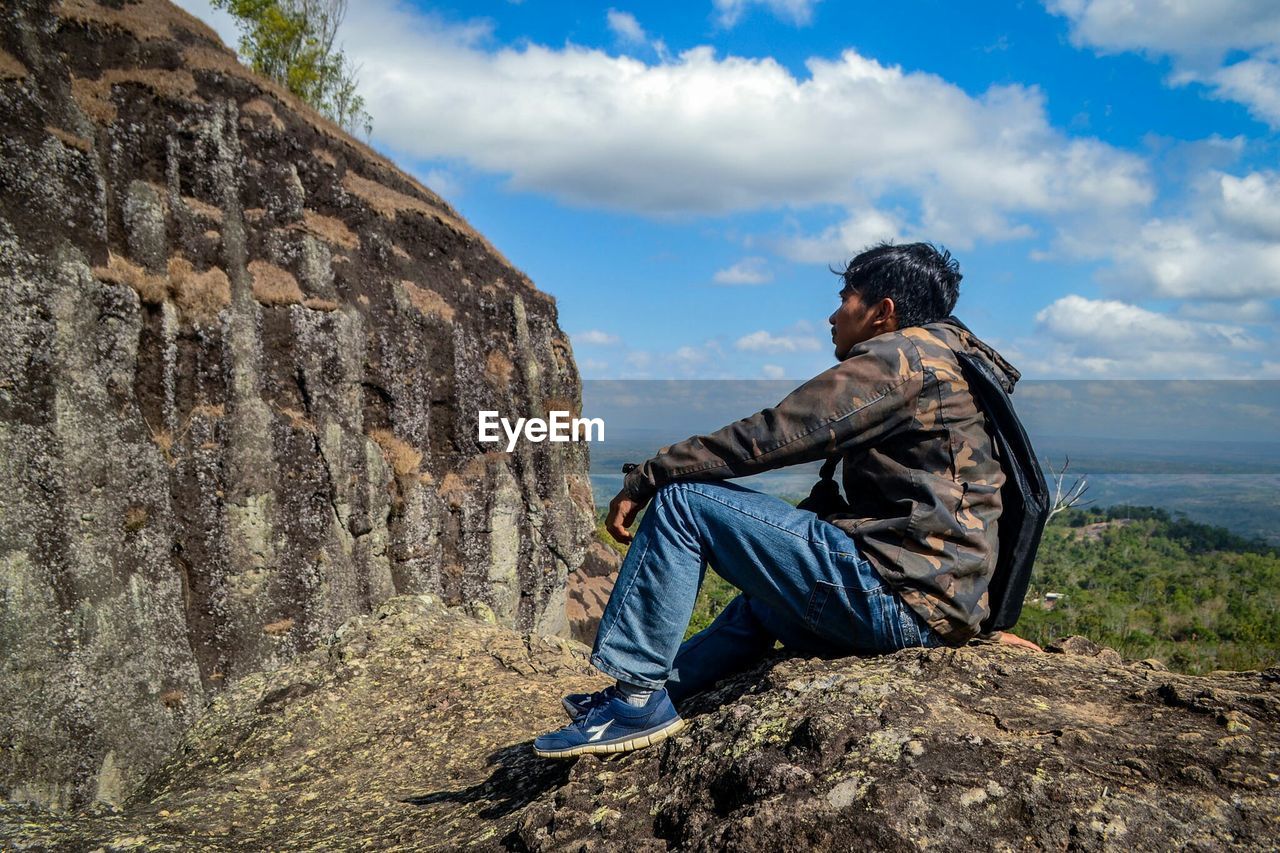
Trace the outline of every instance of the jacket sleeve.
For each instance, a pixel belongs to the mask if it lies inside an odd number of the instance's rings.
[[[705,435],[694,436],[672,445],[630,471],[624,480],[623,491],[633,500],[644,503],[662,486],[675,481],[728,479],[821,459],[837,452],[848,452],[879,441],[913,422],[923,379],[918,354],[909,338],[890,332],[858,345],[844,360],[798,387],[777,404]]]

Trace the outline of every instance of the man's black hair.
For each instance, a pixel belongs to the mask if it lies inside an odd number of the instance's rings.
[[[962,278],[958,263],[948,251],[923,242],[896,245],[888,242],[883,242],[859,254],[850,261],[842,272],[832,270],[845,279],[843,291],[856,291],[865,303],[874,303],[885,297],[890,297],[895,305],[899,328],[922,325],[940,320],[951,314],[959,294],[959,284]]]

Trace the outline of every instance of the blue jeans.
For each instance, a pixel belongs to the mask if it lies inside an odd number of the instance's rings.
[[[654,497],[630,545],[599,626],[591,661],[599,670],[620,680],[655,689],[665,685],[676,702],[758,662],[778,641],[795,653],[825,657],[864,653],[882,653],[915,646],[938,647],[944,642],[880,577],[845,531],[781,500],[728,482],[679,482],[662,487]],[[709,626],[682,643],[707,564],[742,591]]]

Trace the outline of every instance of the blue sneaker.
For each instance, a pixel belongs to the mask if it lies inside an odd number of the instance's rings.
[[[534,754],[546,758],[568,758],[586,754],[605,754],[631,751],[655,744],[680,731],[686,725],[670,701],[666,689],[655,692],[644,707],[631,706],[619,697],[614,696],[589,708],[584,716],[560,730],[539,736],[534,742]]]
[[[602,690],[591,693],[580,693],[570,694],[562,698],[562,704],[570,719],[576,722],[583,717],[595,706],[613,698],[616,689],[616,685],[610,685]]]

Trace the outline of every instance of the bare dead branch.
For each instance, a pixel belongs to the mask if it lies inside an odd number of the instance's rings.
[[[1081,475],[1075,478],[1069,487],[1065,486],[1067,473],[1070,462],[1068,455],[1064,455],[1064,460],[1061,468],[1055,469],[1050,461],[1047,467],[1053,480],[1053,498],[1049,513],[1049,518],[1067,509],[1081,507],[1091,504],[1093,500],[1084,501],[1083,497],[1088,489],[1087,475]]]

